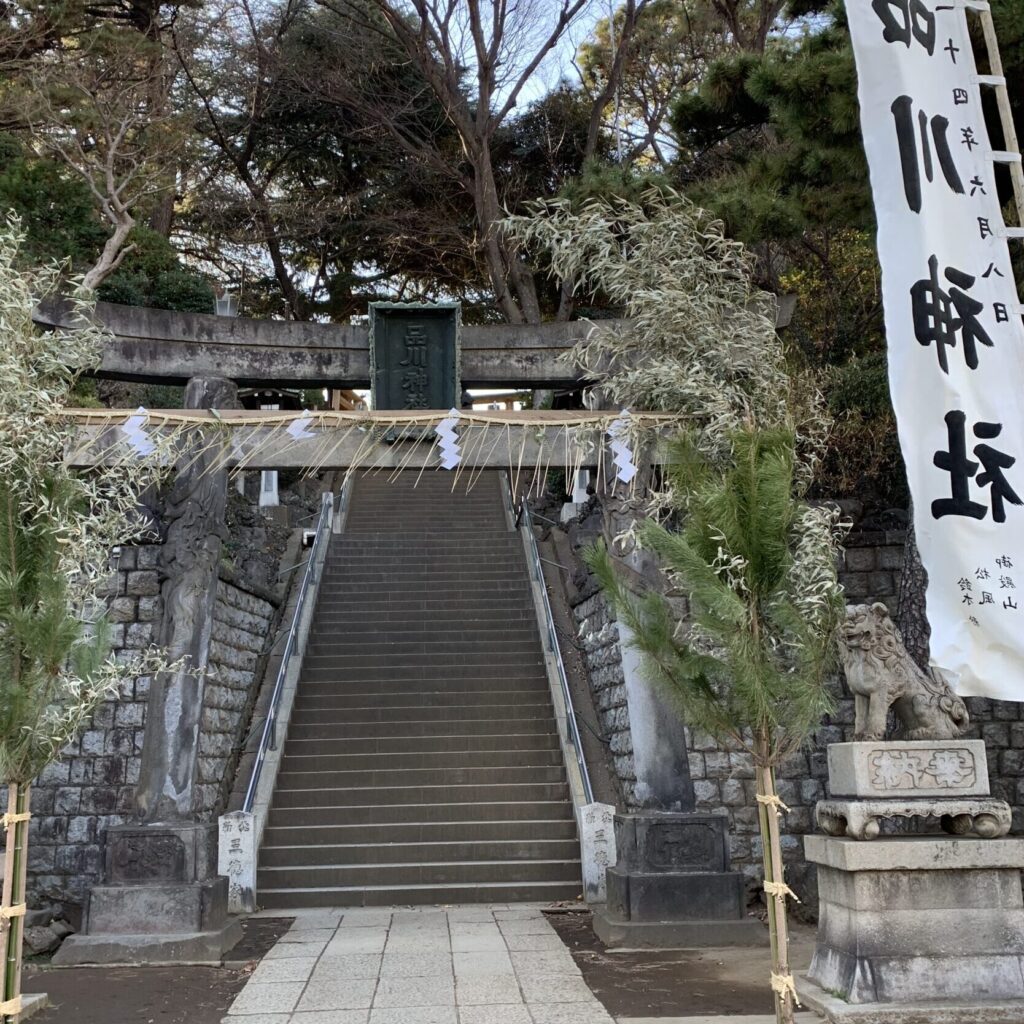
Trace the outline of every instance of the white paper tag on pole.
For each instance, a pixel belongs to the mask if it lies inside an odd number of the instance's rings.
[[[306,429],[313,423],[313,418],[308,410],[303,410],[303,416],[292,421],[286,429],[286,433],[295,440],[306,439],[311,439],[317,437],[316,433]]]
[[[143,428],[148,420],[148,411],[141,405],[136,411],[135,415],[129,417],[121,427],[122,432],[126,435],[129,444],[139,455],[148,456],[156,450],[156,445]]]
[[[624,409],[619,418],[612,422],[608,429],[607,433],[611,441],[610,447],[614,455],[613,462],[616,467],[616,478],[627,485],[633,480],[638,471],[634,461],[634,455],[632,450],[623,438],[628,437],[629,425],[629,411]]]
[[[456,429],[459,419],[459,410],[452,408],[447,418],[443,420],[435,427],[434,431],[438,438],[438,446],[440,454],[440,466],[447,470],[453,469],[461,462],[461,453],[458,435]]]

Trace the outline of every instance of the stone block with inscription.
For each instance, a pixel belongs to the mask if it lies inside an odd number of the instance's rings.
[[[106,882],[92,888],[88,901],[83,932],[68,938],[53,960],[60,965],[107,963],[219,962],[223,953],[238,941],[242,933],[238,919],[228,917],[229,879],[217,875],[217,829],[215,824],[184,823],[171,825],[119,826],[109,828],[106,841]]]
[[[955,739],[944,741],[933,740],[835,743],[828,747],[830,789],[832,797],[856,797],[869,799],[930,797],[935,795],[954,797],[988,796],[990,792],[984,741]]]
[[[594,913],[594,930],[608,946],[699,947],[760,944],[767,939],[761,922],[746,916],[745,883],[742,873],[729,871],[727,819],[717,814],[649,812],[615,816],[617,863],[607,871],[607,905]]]
[[[1005,801],[991,798],[984,741],[958,739],[865,741],[829,745],[828,755],[830,799],[817,802],[816,821],[825,834],[861,840],[876,839],[882,832],[883,820],[901,818],[925,822],[937,818],[943,831],[956,835],[973,834],[986,840],[1006,835],[1011,825],[1011,809]]]

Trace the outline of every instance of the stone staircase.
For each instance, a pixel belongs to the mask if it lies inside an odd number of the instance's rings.
[[[579,850],[521,541],[506,525],[498,473],[485,473],[467,495],[464,478],[453,494],[450,475],[404,471],[396,482],[366,473],[355,481],[344,533],[333,536],[259,862],[258,899],[264,908],[527,901],[576,898],[581,890]]]

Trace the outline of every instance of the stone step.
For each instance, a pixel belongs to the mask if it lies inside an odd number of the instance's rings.
[[[457,842],[502,843],[566,840],[576,843],[576,824],[570,817],[563,820],[539,819],[489,821],[440,821],[379,824],[276,826],[268,825],[264,833],[263,848],[282,847],[361,844],[365,847],[381,849],[400,844],[451,842],[457,837]]]
[[[302,909],[337,906],[350,907],[383,907],[397,905],[443,905],[477,903],[509,903],[518,902],[545,903],[579,899],[581,890],[581,882],[501,882],[491,883],[397,886],[391,885],[319,888],[285,888],[275,889],[259,888],[260,905],[266,909]]]
[[[568,785],[562,781],[545,783],[437,785],[433,786],[361,787],[346,789],[333,786],[320,789],[309,788],[288,790],[277,787],[274,797],[274,805],[276,809],[323,806],[328,800],[334,806],[342,807],[375,806],[379,804],[417,804],[478,803],[501,799],[524,803],[539,801],[567,800],[568,796]]]
[[[450,677],[409,679],[360,681],[354,677],[341,677],[330,680],[303,680],[300,698],[322,695],[354,696],[359,694],[380,695],[405,692],[414,694],[433,693],[474,693],[482,691],[513,690],[517,696],[526,693],[549,694],[549,686],[545,677],[538,672],[526,677],[503,677],[499,680]]]
[[[350,666],[366,665],[376,667],[383,665],[420,664],[425,668],[460,663],[464,660],[472,662],[485,661],[489,663],[496,661],[506,664],[535,664],[543,658],[539,638],[535,637],[498,640],[449,638],[440,633],[437,639],[429,641],[364,642],[360,638],[331,640],[323,638],[308,641],[306,658],[330,657],[340,659]]]
[[[309,772],[347,770],[369,771],[419,769],[452,770],[542,767],[562,767],[561,750],[551,746],[514,749],[495,749],[455,752],[450,750],[406,752],[344,752],[292,753],[290,748],[285,751],[280,770],[288,772]]]
[[[283,764],[277,778],[277,788],[281,792],[370,789],[470,786],[484,786],[504,784],[509,786],[558,784],[564,781],[566,775],[562,766],[489,767],[395,768],[300,771]]]
[[[291,845],[270,844],[265,840],[260,852],[259,868],[355,867],[368,865],[453,864],[469,862],[481,863],[531,860],[538,861],[573,861],[579,859],[579,845],[575,837],[564,839],[546,839],[530,837],[518,840],[504,839],[485,841],[449,837],[444,840],[382,844],[367,842],[336,844],[301,842]]]
[[[418,538],[406,547],[385,543],[364,544],[345,546],[331,545],[324,564],[328,574],[342,573],[354,565],[405,563],[407,568],[441,568],[454,565],[486,565],[497,564],[522,566],[525,562],[521,543],[517,538],[512,544],[490,538],[485,540],[461,539],[442,546],[423,538]]]
[[[520,697],[539,704],[546,704],[546,690],[537,686],[528,690],[464,690],[449,692],[430,690],[415,692],[406,691],[385,693],[365,692],[325,694],[301,693],[294,706],[309,711],[360,708],[467,707],[478,707],[510,704]]]
[[[543,733],[508,733],[494,732],[464,735],[437,735],[405,736],[389,734],[385,736],[338,739],[306,739],[289,736],[285,746],[285,756],[314,757],[341,755],[356,756],[374,754],[399,757],[407,754],[459,756],[480,753],[502,752],[555,751],[559,757],[559,739],[553,727],[550,731]]]
[[[425,550],[440,556],[450,554],[455,557],[467,550],[475,554],[485,554],[493,550],[522,551],[522,542],[518,534],[502,527],[461,532],[456,535],[437,533],[430,536],[415,535],[410,531],[384,531],[353,533],[347,529],[341,534],[332,536],[327,557],[331,558],[352,551],[365,551],[373,553],[408,553],[414,556]]]
[[[536,624],[525,617],[517,620],[503,620],[499,617],[489,620],[474,620],[470,623],[453,615],[450,626],[413,621],[401,616],[388,621],[370,621],[342,634],[334,627],[316,620],[310,634],[310,642],[395,644],[440,642],[440,637],[446,642],[506,642],[510,640],[535,641],[539,638]]]
[[[259,892],[281,888],[283,884],[297,889],[316,888],[345,888],[357,886],[386,886],[399,889],[409,886],[470,885],[485,883],[536,882],[577,882],[581,877],[580,860],[576,858],[565,860],[515,860],[391,863],[373,863],[354,865],[319,865],[276,867],[258,867],[257,884]]]
[[[392,722],[387,720],[353,722],[344,718],[336,722],[325,722],[318,718],[304,724],[293,722],[289,725],[288,737],[300,740],[317,740],[374,739],[398,736],[405,738],[429,737],[442,732],[447,735],[475,738],[482,736],[495,736],[498,729],[505,728],[508,735],[548,735],[556,733],[553,717],[547,708],[546,713],[536,718],[521,718],[511,722],[498,722],[493,715],[470,719],[433,720]]]
[[[341,582],[350,581],[364,583],[378,582],[396,584],[411,581],[435,582],[442,581],[492,581],[505,583],[526,578],[526,570],[523,565],[509,561],[495,564],[488,560],[487,564],[477,563],[440,564],[436,561],[431,565],[417,566],[401,560],[392,565],[368,562],[363,565],[339,565],[336,570],[324,575],[323,586],[334,586]]]
[[[451,668],[476,669],[543,667],[543,659],[539,644],[531,648],[516,646],[509,650],[497,650],[484,644],[475,648],[440,650],[431,653],[417,651],[398,652],[382,651],[375,653],[349,653],[343,650],[323,651],[310,646],[303,660],[312,669],[341,664],[347,669],[369,668],[378,670],[386,668],[409,669],[426,672]]]
[[[441,722],[454,724],[473,721],[480,722],[497,721],[506,722],[541,718],[552,714],[550,702],[524,701],[513,704],[497,704],[479,705],[469,704],[442,706],[398,705],[383,707],[309,708],[297,706],[292,716],[294,726],[388,723],[397,727],[400,723],[435,724]]]
[[[428,804],[404,803],[349,805],[338,805],[327,802],[289,807],[272,806],[268,819],[268,828],[352,827],[398,825],[429,825],[442,823],[553,821],[573,823],[571,804],[562,795],[554,799],[509,800],[506,792],[484,801],[439,802]]]
[[[427,627],[434,621],[453,621],[467,624],[474,621],[521,621],[536,622],[533,600],[525,596],[477,597],[458,592],[441,600],[435,594],[377,597],[351,595],[346,598],[323,599],[318,605],[314,621],[350,621],[354,624],[367,622],[422,624]]]
[[[473,658],[471,664],[417,664],[415,660],[405,659],[393,664],[352,664],[331,656],[308,655],[304,660],[302,679],[314,681],[368,681],[401,679],[442,681],[451,678],[489,680],[526,678],[535,679],[543,673],[543,662],[539,656],[530,661],[525,659],[518,663],[498,664],[496,657],[489,660]]]

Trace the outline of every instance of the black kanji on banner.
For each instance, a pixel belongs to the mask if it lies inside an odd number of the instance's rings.
[[[915,336],[921,345],[927,346],[934,342],[940,367],[947,375],[949,371],[946,347],[953,347],[961,340],[965,363],[972,370],[978,367],[978,343],[990,347],[994,346],[992,340],[979,321],[977,316],[985,309],[984,304],[965,293],[975,284],[976,277],[949,265],[944,269],[944,276],[953,286],[947,292],[939,282],[937,257],[933,254],[929,259],[929,277],[918,281],[911,288],[912,312]]]
[[[891,109],[894,118],[900,156],[905,195],[910,209],[919,214],[922,207],[922,187],[921,178],[922,164],[926,179],[930,182],[934,180],[933,150],[943,176],[951,191],[957,194],[964,194],[965,190],[954,160],[948,138],[949,120],[938,114],[929,119],[924,111],[919,111],[915,120],[912,97],[902,94],[893,101]]]
[[[955,410],[945,414],[948,438],[948,449],[936,451],[933,459],[934,465],[950,474],[951,497],[934,500],[931,504],[932,515],[936,520],[948,515],[963,516],[979,520],[984,519],[988,511],[987,506],[971,499],[971,478],[981,488],[989,487],[993,522],[1002,523],[1006,520],[1005,503],[1018,506],[1024,503],[1008,482],[1003,471],[1012,467],[1017,459],[985,443],[976,444],[973,451],[979,462],[967,459],[966,416],[963,411]],[[998,437],[1002,429],[1002,423],[977,422],[972,429],[976,437],[983,440],[991,440]],[[985,470],[979,475],[978,468]]]

